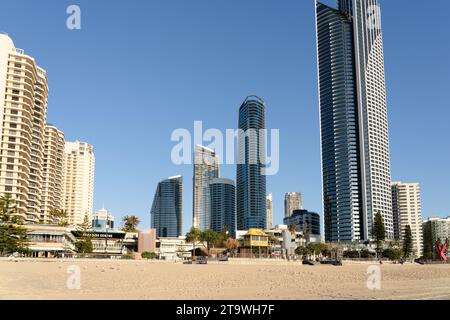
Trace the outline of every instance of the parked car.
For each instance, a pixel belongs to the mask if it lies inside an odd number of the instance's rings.
[[[228,256],[226,255],[219,255],[218,260],[218,261],[223,262],[229,261],[228,260]]]
[[[197,265],[198,264],[207,264],[207,260],[206,257],[197,257],[195,261]]]

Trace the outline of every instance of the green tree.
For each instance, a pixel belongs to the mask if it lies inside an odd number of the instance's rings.
[[[331,250],[330,246],[328,244],[322,243],[314,243],[316,244],[311,244],[307,246],[308,250],[312,253],[310,254],[314,254],[318,255],[321,254],[324,256],[328,256],[330,254]]]
[[[404,259],[408,259],[410,256],[413,250],[413,245],[411,228],[410,225],[406,225],[405,228],[404,232],[403,247],[403,255]]]
[[[133,215],[129,216],[127,215],[122,218],[122,221],[124,225],[122,229],[122,231],[129,232],[138,232],[137,227],[140,223],[140,219],[136,216]]]
[[[157,254],[153,252],[143,252],[141,255],[143,259],[152,259],[152,260],[157,258]]]
[[[17,215],[16,208],[14,201],[10,196],[0,197],[0,255],[10,254],[15,252],[24,253],[28,252],[28,243],[27,230],[19,224],[23,223],[22,219]]]
[[[202,242],[206,242],[208,254],[209,255],[210,246],[216,242],[218,238],[218,234],[212,230],[209,229],[204,231],[200,233],[200,239]]]
[[[297,228],[296,224],[292,224],[289,226],[289,230],[291,234],[296,234],[297,230]]]
[[[280,244],[280,240],[275,236],[272,234],[270,234],[268,240],[270,245],[278,245]]]
[[[375,216],[375,217],[372,230],[372,236],[374,239],[376,243],[376,247],[377,257],[380,257],[382,246],[382,244],[385,240],[386,233],[385,231],[385,227],[382,216],[380,211],[378,211]]]
[[[76,249],[78,253],[92,253],[93,251],[92,236],[90,232],[92,231],[91,222],[89,221],[89,217],[86,213],[85,215],[82,223],[77,226],[77,232],[79,236],[79,238],[75,244]]]
[[[235,255],[238,251],[240,244],[241,243],[237,240],[232,238],[230,238],[226,241],[225,246],[232,256],[236,256]]]
[[[67,227],[69,225],[68,218],[68,214],[67,210],[66,210],[54,208],[49,211],[50,218],[51,220],[58,225],[61,226]]]
[[[227,226],[225,226],[219,234],[218,233],[217,239],[214,244],[217,247],[222,247],[222,248],[226,247],[226,244],[227,240],[231,238],[231,235],[229,231],[229,227]]]
[[[9,194],[5,196],[0,198],[0,222],[11,223],[19,224],[23,224],[23,219],[19,216],[17,215],[16,206],[14,201]]]
[[[433,245],[432,231],[431,222],[427,222],[424,227],[423,244],[424,245],[423,254],[425,259],[429,260],[433,259]]]
[[[197,243],[200,239],[201,235],[201,231],[198,229],[194,227],[192,227],[190,231],[186,235],[186,241],[193,244],[193,255],[195,259],[196,242]]]
[[[300,256],[307,256],[312,254],[312,251],[307,247],[298,247],[295,251],[296,254]]]
[[[402,250],[401,250],[397,248],[388,248],[383,251],[382,256],[392,261],[397,261],[401,258],[403,253]]]

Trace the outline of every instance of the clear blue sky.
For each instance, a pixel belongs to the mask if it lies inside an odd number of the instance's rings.
[[[178,127],[192,130],[194,120],[202,120],[206,128],[236,128],[238,119],[238,108],[247,95],[256,94],[264,98],[267,104],[267,127],[280,129],[281,141],[280,173],[268,179],[268,191],[273,192],[275,223],[282,223],[283,194],[288,191],[299,191],[303,193],[305,208],[322,212],[318,103],[317,92],[314,4],[313,0],[191,0],[67,1],[61,0],[23,1],[1,1],[0,8],[0,30],[8,33],[14,40],[16,47],[25,49],[48,73],[50,88],[48,120],[64,131],[68,140],[81,140],[94,144],[96,157],[95,188],[95,211],[104,205],[118,218],[126,214],[137,214],[142,220],[141,228],[150,227],[150,209],[157,182],[169,176],[183,174],[185,181],[183,230],[190,228],[192,211],[192,166],[173,166],[170,157],[172,131]],[[424,215],[450,215],[450,132],[449,128],[450,50],[448,19],[450,1],[384,0],[382,6],[393,180],[421,183]],[[66,27],[66,7],[71,4],[80,5],[82,13],[82,30],[70,32]],[[235,166],[222,167],[222,176],[235,179]]]

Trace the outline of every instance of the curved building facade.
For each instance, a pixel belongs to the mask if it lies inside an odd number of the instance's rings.
[[[18,214],[28,223],[37,223],[40,217],[43,161],[44,131],[47,112],[48,84],[46,72],[36,64],[34,58],[25,54],[23,50],[15,48],[13,41],[6,34],[0,34],[0,106],[2,117],[1,126],[0,191],[0,195],[9,196],[15,201]]]
[[[151,211],[151,228],[156,230],[156,237],[179,237],[182,233],[182,224],[183,180],[181,176],[175,176],[159,182],[154,198]]]
[[[235,196],[236,188],[233,180],[218,178],[212,180],[209,184],[211,220],[211,229],[218,233],[222,232],[226,227],[234,239],[236,235],[236,205]]]
[[[265,154],[265,103],[261,98],[254,96],[248,96],[241,106],[239,112],[238,154],[237,175],[237,226],[238,230],[247,230],[252,228],[263,229],[266,227],[266,177],[264,173],[265,167],[264,160]]]
[[[357,241],[370,239],[374,215],[378,212],[382,214],[386,228],[388,238],[393,238],[394,234],[391,191],[390,186],[391,181],[386,98],[380,8],[378,0],[338,0],[338,10],[317,2],[316,8],[319,88],[321,123],[322,163],[325,234],[326,241]]]
[[[63,169],[65,146],[65,142],[64,133],[54,126],[49,124],[47,124],[45,128],[44,150],[43,173],[41,206],[40,221],[43,223],[48,223],[53,222],[50,216],[51,209],[64,209],[62,196],[63,184]]]

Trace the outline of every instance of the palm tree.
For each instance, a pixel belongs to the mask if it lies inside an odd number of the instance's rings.
[[[193,255],[195,259],[195,254],[196,246],[195,248],[196,243],[200,240],[201,235],[201,231],[198,229],[194,227],[192,227],[190,231],[186,235],[186,241],[193,244]]]
[[[205,230],[203,233],[202,231],[200,235],[200,239],[202,242],[206,242],[207,246],[208,255],[209,255],[210,245],[211,243],[215,243],[216,242],[218,238],[218,234],[212,230]]]
[[[129,216],[127,215],[122,218],[123,224],[124,222],[124,226],[122,229],[123,231],[128,232],[135,232],[138,230],[136,229],[140,222],[140,219],[136,216],[133,215]]]

